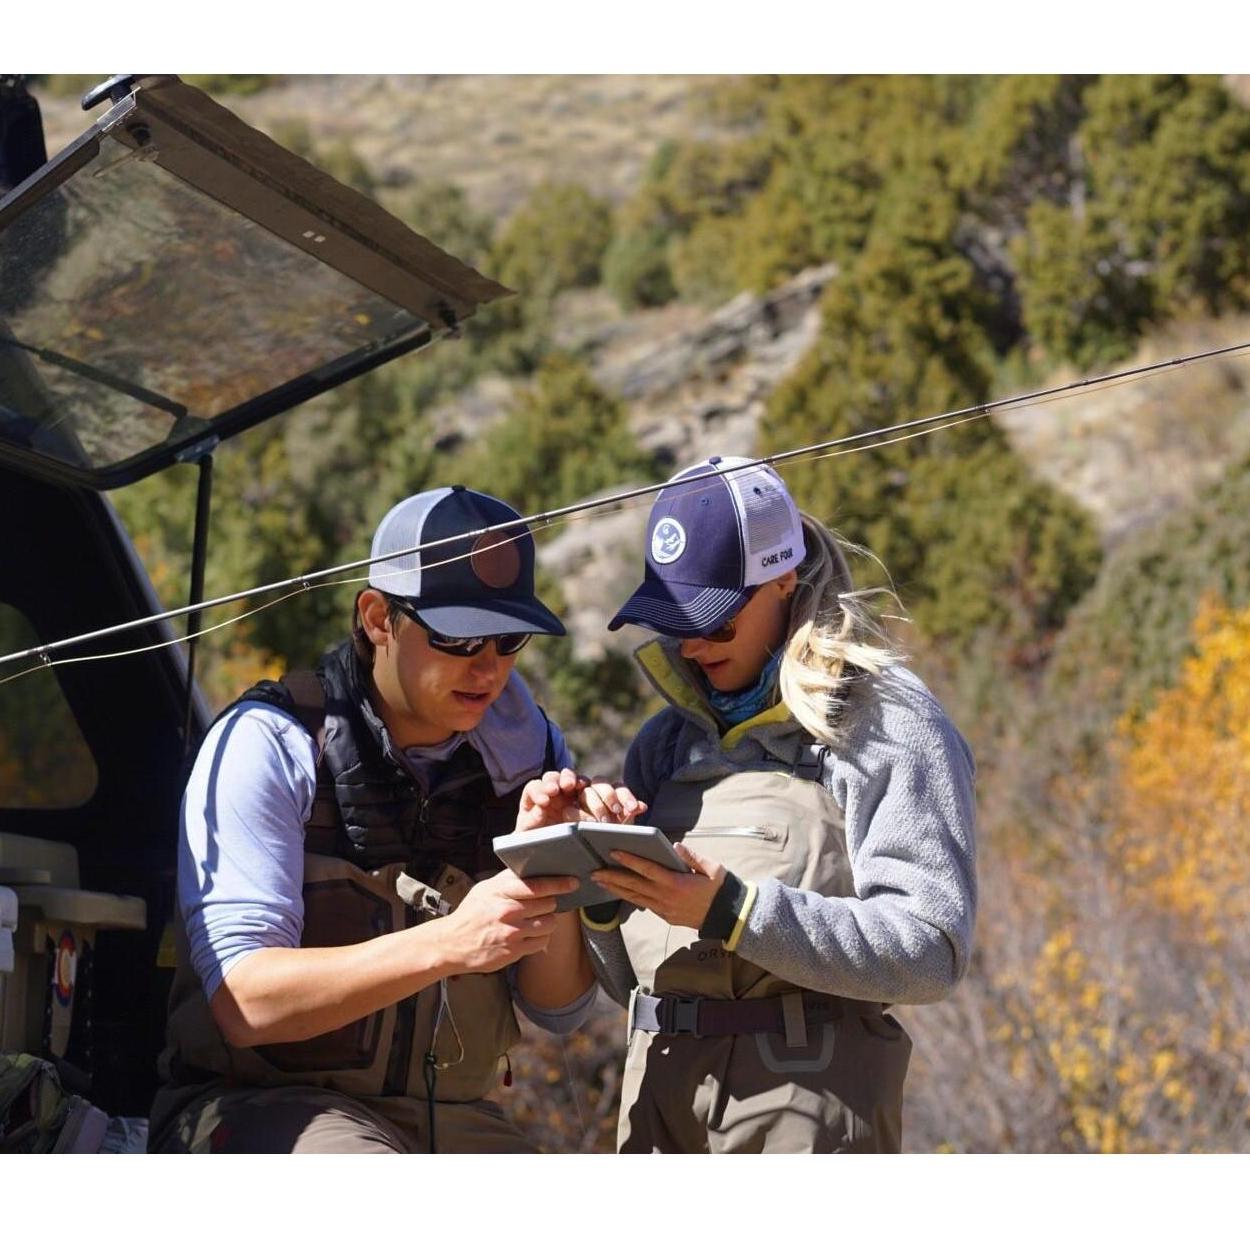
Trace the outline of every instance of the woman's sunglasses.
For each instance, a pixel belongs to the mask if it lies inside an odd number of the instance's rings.
[[[400,600],[395,600],[401,611],[420,626],[427,634],[430,647],[443,653],[461,657],[477,656],[491,640],[496,643],[497,653],[501,656],[508,656],[518,653],[526,644],[532,635],[528,632],[457,638],[442,634],[432,629],[420,616],[417,610]]]
[[[749,603],[760,587],[756,586],[752,590],[747,600],[737,612],[720,626],[699,636],[705,641],[715,643],[727,643],[733,641],[736,637],[736,622],[739,616]]]

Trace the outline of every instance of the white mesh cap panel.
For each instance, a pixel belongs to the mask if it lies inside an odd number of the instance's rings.
[[[371,549],[371,559],[421,544],[425,519],[433,508],[451,493],[451,488],[439,488],[410,497],[395,505],[386,515],[375,531]],[[369,567],[369,585],[398,596],[419,597],[421,592],[421,552],[371,563]],[[437,548],[427,554],[427,562],[436,562],[441,554]]]
[[[777,577],[799,564],[804,557],[805,547],[797,508],[777,474],[768,466],[758,465],[748,469],[726,473],[725,480],[734,500],[744,538],[745,586],[757,585]],[[734,463],[749,464],[749,460],[741,457],[723,457],[719,466],[733,468]]]

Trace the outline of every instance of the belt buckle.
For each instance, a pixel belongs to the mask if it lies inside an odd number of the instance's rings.
[[[702,1036],[699,1030],[699,1009],[704,999],[698,998],[664,997],[663,1002],[661,1021],[665,1034],[687,1035],[698,1039]]]

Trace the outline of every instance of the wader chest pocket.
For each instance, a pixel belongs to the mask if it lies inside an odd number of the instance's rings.
[[[686,835],[692,850],[723,864],[727,869],[746,879],[775,879],[789,885],[798,885],[806,855],[802,851],[802,838],[792,837],[789,821],[766,820],[756,824],[699,824]]]
[[[741,873],[764,873],[769,876],[782,876],[786,857],[785,853],[789,837],[789,826],[783,822],[754,825],[698,825],[684,836],[694,849],[726,864],[731,870]]]
[[[339,947],[394,931],[394,907],[386,898],[349,878],[306,881],[303,892],[305,911],[301,945],[305,947]],[[257,1053],[275,1068],[284,1073],[319,1072],[343,1069],[357,1071],[374,1067],[382,1047],[389,1044],[389,1037],[383,1038],[388,1013],[382,1009],[326,1033],[301,1041],[256,1046]]]

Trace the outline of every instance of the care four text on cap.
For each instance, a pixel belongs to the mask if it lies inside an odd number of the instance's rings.
[[[760,562],[760,566],[764,568],[770,567],[793,559],[794,553],[792,546],[769,554],[761,558]]]

